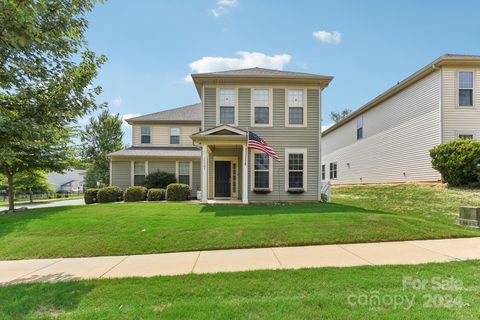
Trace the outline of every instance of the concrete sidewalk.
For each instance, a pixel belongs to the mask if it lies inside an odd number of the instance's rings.
[[[22,282],[66,280],[96,278],[115,278],[139,276],[146,277],[164,275],[177,275],[193,273],[204,273],[227,272],[269,269],[288,269],[322,267],[342,267],[366,265],[413,264],[435,262],[445,262],[472,259],[480,259],[480,237],[472,238],[371,243],[267,248],[200,251],[142,255],[101,257],[0,261],[0,284],[10,284]]]

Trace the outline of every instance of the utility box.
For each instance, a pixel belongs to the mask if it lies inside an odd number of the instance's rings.
[[[468,206],[463,206],[459,208],[459,217],[458,222],[463,225],[480,228],[480,207]]]

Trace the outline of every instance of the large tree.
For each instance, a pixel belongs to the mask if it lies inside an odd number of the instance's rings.
[[[87,171],[87,187],[94,187],[97,181],[105,184],[109,184],[109,163],[108,154],[119,150],[123,148],[123,142],[122,119],[119,114],[112,114],[106,109],[96,117],[92,117],[81,133],[82,149],[82,156],[85,162],[91,164]]]
[[[338,111],[332,111],[330,114],[330,119],[336,123],[337,123],[344,119],[354,111],[350,110],[352,109],[346,108],[345,109],[337,112]]]
[[[97,1],[93,0],[0,0],[0,169],[7,179],[9,194],[9,209],[14,210],[14,178],[16,174],[38,170],[61,171],[68,168],[75,153],[71,144],[72,130],[71,123],[96,108],[95,97],[101,92],[101,88],[92,86],[93,79],[96,77],[98,69],[107,59],[103,56],[98,56],[93,52],[88,50],[84,34],[88,25],[85,14],[91,10]]]

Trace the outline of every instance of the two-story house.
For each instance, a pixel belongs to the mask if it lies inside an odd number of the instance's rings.
[[[174,172],[179,182],[189,184],[192,188],[192,196],[200,190],[202,203],[215,199],[227,199],[238,200],[244,203],[268,201],[319,201],[321,197],[320,161],[321,157],[321,93],[333,78],[328,76],[257,68],[191,75],[202,103],[147,115],[127,120],[133,127],[133,142],[131,148],[111,154],[111,184],[125,188],[131,185],[141,185],[146,175],[155,170]],[[274,161],[264,153],[247,147],[248,131],[253,131],[264,139],[279,155],[281,161]]]
[[[386,183],[418,181],[441,181],[441,174],[432,168],[429,150],[435,146],[459,138],[480,140],[480,56],[456,55],[444,55],[410,76],[363,106],[346,118],[322,133],[322,179],[335,184]]]

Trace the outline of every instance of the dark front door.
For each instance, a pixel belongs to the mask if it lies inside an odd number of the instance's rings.
[[[231,161],[215,161],[215,197],[231,197]]]

